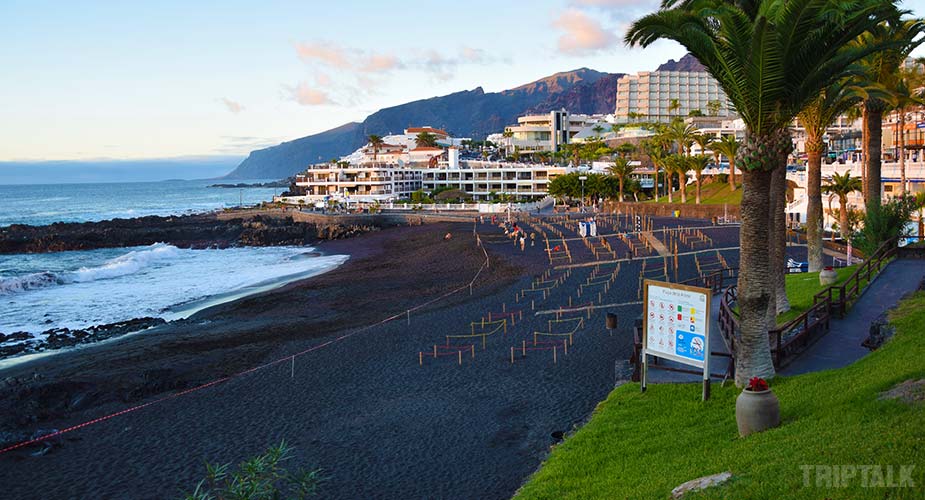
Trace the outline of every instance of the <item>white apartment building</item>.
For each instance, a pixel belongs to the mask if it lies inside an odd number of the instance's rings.
[[[510,135],[499,139],[502,147],[508,151],[517,150],[521,153],[526,154],[545,151],[550,152],[557,152],[565,145],[570,144],[578,135],[587,136],[592,134],[595,126],[600,126],[608,133],[611,128],[611,124],[607,122],[604,116],[575,114],[562,110],[536,115],[527,115],[519,117],[517,125],[512,125],[505,128],[505,135]]]
[[[548,165],[502,162],[474,161],[461,161],[458,168],[452,168],[451,162],[442,164],[435,168],[421,169],[423,188],[427,192],[443,187],[448,187],[465,192],[475,200],[487,200],[491,193],[497,194],[514,195],[521,199],[546,197],[548,193],[549,182],[557,176],[567,174],[568,168],[554,165]]]
[[[669,122],[676,117],[687,117],[692,110],[698,110],[704,115],[711,115],[719,117],[731,117],[735,114],[726,96],[715,79],[705,72],[671,71],[652,71],[623,76],[618,81],[615,114],[615,122],[620,123],[630,123],[637,119],[645,121]],[[673,110],[672,103],[677,103],[678,107]]]
[[[372,203],[410,197],[411,193],[421,189],[421,169],[401,167],[393,165],[365,166],[351,166],[342,167],[332,164],[311,165],[304,173],[296,175],[295,185],[304,193],[302,197],[308,203],[324,202],[331,199],[346,202]]]

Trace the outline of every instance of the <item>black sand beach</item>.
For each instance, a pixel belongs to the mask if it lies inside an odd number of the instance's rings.
[[[522,254],[492,225],[478,227],[492,265],[476,279],[472,297],[464,291],[412,314],[410,318],[364,328],[470,282],[485,260],[472,235],[472,224],[442,223],[391,229],[319,245],[321,252],[351,254],[349,262],[334,271],[266,293],[205,310],[192,318],[114,342],[40,360],[0,372],[0,429],[60,429],[142,404],[315,347],[322,347],[289,360],[62,435],[46,455],[32,456],[41,446],[32,446],[0,455],[0,480],[9,498],[179,498],[204,475],[203,462],[238,462],[284,439],[297,449],[291,467],[322,468],[327,479],[320,489],[321,498],[508,498],[537,467],[554,441],[553,432],[568,431],[583,421],[614,386],[616,366],[629,358],[632,350],[631,324],[641,309],[637,305],[612,308],[621,321],[611,336],[604,327],[603,309],[586,316],[568,352],[532,351],[510,362],[510,348],[533,340],[532,332],[548,330],[549,315],[532,316],[528,297],[517,304],[514,296],[549,268],[542,241]],[[497,333],[463,357],[461,367],[457,355],[419,358],[447,335],[470,332],[470,322],[503,310],[522,310],[525,316],[503,336]],[[535,306],[539,309],[563,307],[592,273],[612,272],[613,266],[575,268]],[[636,302],[641,261],[625,262],[602,303]],[[738,231],[731,227],[706,230],[716,248],[737,245]],[[570,241],[575,263],[594,259],[580,241]],[[697,275],[693,258],[681,258],[679,279]],[[614,240],[613,250],[625,257],[626,247]],[[737,250],[721,252],[735,266]],[[676,218],[658,224],[678,225]]]

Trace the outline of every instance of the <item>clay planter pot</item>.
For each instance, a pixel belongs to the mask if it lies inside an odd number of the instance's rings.
[[[742,437],[771,428],[779,426],[780,422],[780,408],[779,401],[774,393],[770,389],[762,391],[754,391],[744,390],[736,399],[736,419],[739,433]]]
[[[825,286],[829,286],[835,284],[838,280],[838,276],[836,272],[833,268],[829,267],[825,267],[819,274],[820,285]]]

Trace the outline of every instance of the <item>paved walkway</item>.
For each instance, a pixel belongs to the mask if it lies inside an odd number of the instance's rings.
[[[869,333],[870,324],[887,311],[895,307],[904,296],[916,290],[925,277],[925,260],[896,260],[888,265],[881,273],[865,290],[844,319],[832,318],[829,331],[778,373],[787,376],[843,367],[853,363],[871,352],[861,345]],[[652,369],[650,364],[649,383],[664,383],[695,382],[701,380],[702,376]],[[721,295],[715,295],[712,301],[712,313],[710,343],[712,352],[727,352],[717,321]],[[726,371],[729,358],[718,356],[711,356],[711,372],[715,375]],[[662,366],[682,367],[682,365],[668,361],[662,361]]]
[[[916,289],[925,277],[925,261],[917,260],[896,260],[888,265],[874,281],[865,290],[859,300],[843,319],[832,318],[830,326],[830,331],[799,356],[779,373],[783,375],[793,375],[847,366],[869,353],[861,344],[868,336],[871,323],[888,310],[894,308],[903,297]]]

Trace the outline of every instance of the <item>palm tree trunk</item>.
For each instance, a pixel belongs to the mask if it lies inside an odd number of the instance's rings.
[[[774,171],[771,185],[770,200],[771,213],[769,222],[771,230],[769,244],[771,255],[770,261],[774,303],[769,307],[774,322],[769,325],[776,326],[776,316],[790,310],[790,306],[786,291],[786,235],[787,231],[785,210],[786,206],[786,193],[787,189],[786,168],[782,166]]]
[[[879,206],[881,202],[881,167],[882,137],[882,111],[878,106],[867,110],[868,134],[868,140],[865,146],[867,152],[867,186],[865,194],[865,202],[868,210],[873,206]]]
[[[899,163],[901,176],[901,180],[899,192],[900,196],[905,196],[906,192],[906,176],[905,153],[905,141],[904,137],[905,123],[905,115],[904,111],[901,107],[899,110],[899,132],[898,139],[899,159]]]
[[[673,190],[672,181],[673,173],[669,171],[666,171],[667,186],[668,200],[669,203],[673,203]]]
[[[729,175],[728,177],[731,190],[734,191],[736,190],[735,163],[735,158],[729,158]]]
[[[624,188],[624,181],[623,176],[619,177],[619,202],[622,203],[624,202],[624,192],[623,194]]]
[[[807,140],[806,145],[806,151],[808,159],[807,174],[807,208],[806,221],[808,252],[808,272],[820,272],[823,267],[823,219],[821,193],[821,162],[822,152],[821,141]]]
[[[696,175],[696,196],[695,203],[699,205],[700,203],[701,205],[701,174],[702,173],[698,172],[694,175]]]
[[[678,174],[679,187],[681,198],[681,203],[683,204],[687,203],[686,186],[687,182],[686,171],[679,171]]]
[[[769,248],[770,195],[772,172],[747,170],[743,172],[743,194],[741,209],[740,243],[741,247],[740,270],[738,281],[738,304],[740,312],[740,338],[736,346],[735,367],[735,381],[737,386],[744,386],[751,377],[770,378],[775,372],[769,347],[767,314],[770,296],[771,268],[769,264]]]
[[[839,195],[840,211],[840,230],[843,240],[847,243],[849,236],[849,222],[847,200],[847,195]]]
[[[861,170],[862,184],[862,192],[866,203],[866,198],[868,187],[868,156],[869,128],[867,107],[863,104],[861,106],[862,136]]]

